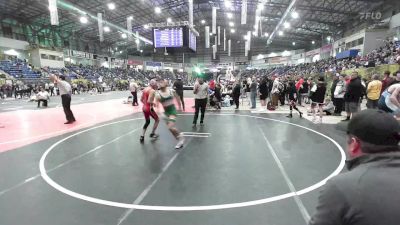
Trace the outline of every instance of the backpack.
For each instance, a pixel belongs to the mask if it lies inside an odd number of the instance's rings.
[[[273,105],[271,101],[270,100],[267,104],[267,109],[271,111],[274,111],[275,110],[275,106]]]

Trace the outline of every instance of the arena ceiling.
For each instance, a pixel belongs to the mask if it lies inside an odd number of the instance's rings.
[[[252,54],[274,51],[304,48],[312,48],[312,40],[316,45],[320,46],[327,36],[337,36],[356,25],[360,17],[360,13],[373,11],[382,6],[396,0],[297,0],[293,8],[298,14],[300,18],[294,19],[288,16],[286,22],[290,22],[290,28],[284,29],[284,36],[276,35],[267,48],[267,36],[261,35],[252,38]],[[61,31],[72,31],[84,40],[95,41],[99,40],[97,20],[89,19],[89,23],[85,24],[80,23],[79,19],[82,11],[94,15],[100,12],[104,13],[103,19],[122,28],[126,28],[126,20],[127,16],[133,16],[133,32],[137,31],[146,38],[151,39],[151,29],[144,29],[144,24],[161,22],[165,22],[169,17],[174,21],[188,21],[188,0],[64,0],[59,0],[59,17],[60,23],[59,27]],[[204,25],[211,25],[211,6],[218,6],[217,25],[227,29],[228,38],[233,39],[233,54],[239,54],[244,48],[244,42],[243,37],[247,31],[253,31],[255,22],[255,12],[260,3],[264,4],[260,15],[261,23],[260,33],[270,35],[275,29],[278,23],[283,23],[282,18],[289,6],[293,0],[248,0],[247,22],[244,26],[240,24],[242,0],[230,0],[231,6],[227,5],[225,0],[194,0],[194,21],[195,27],[200,33],[198,48],[204,48]],[[50,26],[48,0],[0,0],[0,13],[1,18],[10,17],[29,23]],[[126,42],[116,30],[112,29],[110,33],[105,33],[105,39],[106,43],[121,44]],[[112,1],[117,8],[110,11],[106,5]],[[154,9],[157,5],[163,11],[157,15]],[[233,17],[229,19],[226,13],[232,13]],[[234,22],[234,27],[229,27],[229,22]],[[235,29],[235,33],[231,33],[230,29]],[[205,24],[200,22],[205,19]]]

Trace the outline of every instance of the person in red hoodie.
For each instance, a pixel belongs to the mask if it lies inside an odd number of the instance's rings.
[[[303,76],[300,76],[300,78],[297,82],[296,85],[295,85],[298,98],[297,97],[298,103],[298,105],[301,106],[302,104],[302,98],[300,94],[300,89],[301,89],[304,82],[304,80]]]
[[[382,85],[381,94],[392,84],[394,83],[394,79],[391,77],[390,76],[390,71],[385,71],[384,74],[384,79],[382,81]]]

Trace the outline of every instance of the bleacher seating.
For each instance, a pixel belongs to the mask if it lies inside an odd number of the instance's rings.
[[[16,61],[4,60],[0,61],[0,69],[12,76],[16,78],[25,78],[32,79],[39,78],[41,77],[41,73],[33,70],[30,68],[28,64],[23,61],[19,59],[15,60]]]

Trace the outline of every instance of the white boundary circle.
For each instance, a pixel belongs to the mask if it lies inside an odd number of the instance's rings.
[[[215,205],[193,206],[166,206],[146,205],[132,204],[110,201],[89,196],[74,192],[60,185],[50,178],[48,175],[44,164],[47,156],[59,144],[73,137],[86,132],[106,126],[142,119],[143,118],[137,118],[118,121],[105,124],[80,131],[60,140],[47,149],[40,159],[39,167],[42,178],[52,187],[61,192],[72,197],[97,204],[121,208],[158,211],[199,211],[212,210],[236,208],[242,207],[253,206],[278,201],[298,195],[298,196],[312,191],[324,185],[327,181],[341,172],[345,165],[346,156],[344,151],[340,145],[334,140],[328,136],[309,128],[296,124],[280,120],[249,115],[227,114],[208,114],[211,115],[224,116],[228,115],[246,117],[266,120],[283,123],[305,129],[321,136],[332,142],[339,150],[341,154],[341,159],[337,169],[324,179],[308,187],[295,192],[292,192],[262,199],[243,202]],[[193,115],[191,114],[179,114],[182,115]]]

